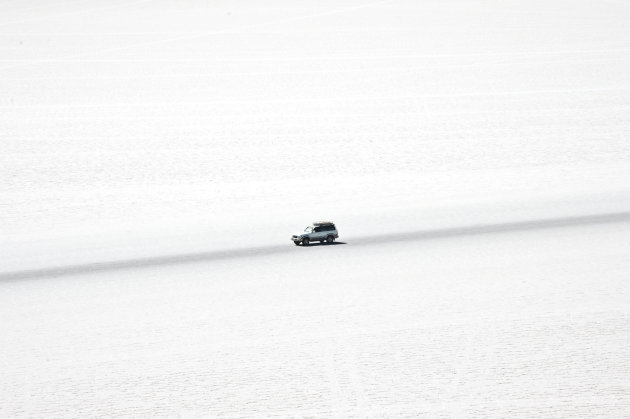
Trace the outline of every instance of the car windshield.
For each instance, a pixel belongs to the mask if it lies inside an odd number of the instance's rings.
[[[309,226],[305,228],[304,231],[305,232],[309,233],[312,232],[313,228],[312,226]]]

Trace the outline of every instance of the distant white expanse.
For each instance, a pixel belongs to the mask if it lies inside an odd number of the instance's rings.
[[[630,4],[622,1],[242,1],[0,0],[0,417],[188,416],[431,417],[625,417],[630,415],[630,23]],[[316,219],[334,219],[341,233],[338,246],[294,247],[288,237]]]

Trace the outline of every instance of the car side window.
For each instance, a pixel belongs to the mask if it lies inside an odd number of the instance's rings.
[[[322,227],[315,227],[314,230],[314,232],[318,232],[322,231]]]

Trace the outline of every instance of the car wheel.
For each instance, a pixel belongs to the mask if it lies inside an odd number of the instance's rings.
[[[334,237],[332,236],[328,236],[326,240],[326,241],[328,244],[332,244],[334,240]]]
[[[309,238],[305,238],[302,240],[302,244],[305,246],[308,246],[310,244],[310,240]]]

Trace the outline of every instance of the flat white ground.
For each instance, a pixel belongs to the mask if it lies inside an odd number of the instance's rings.
[[[368,416],[627,417],[630,413],[630,43],[630,5],[617,1],[344,1],[197,2],[153,1],[3,1],[0,9],[0,416]],[[333,219],[340,229],[340,242],[333,246],[294,247],[288,237],[315,219]]]

